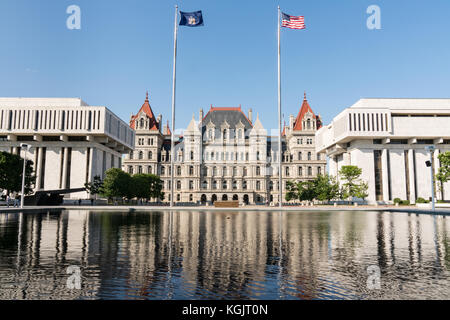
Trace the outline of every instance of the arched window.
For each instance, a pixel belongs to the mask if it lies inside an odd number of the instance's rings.
[[[247,182],[245,179],[242,183],[242,189],[245,190],[247,189]]]
[[[194,153],[192,150],[190,153],[190,160],[194,160]]]
[[[302,152],[298,152],[298,160],[302,160]]]
[[[260,181],[256,181],[256,190],[260,190],[261,189],[261,185]]]
[[[133,159],[134,156],[133,151],[130,151],[129,155],[130,159]]]
[[[180,194],[177,194],[177,201],[180,201],[181,199],[181,198]]]
[[[308,176],[312,176],[312,167],[308,167]]]
[[[224,166],[223,169],[223,176],[226,176],[227,174],[227,167]]]
[[[144,173],[142,171],[142,166],[138,166],[138,173],[140,174]]]
[[[307,129],[311,129],[311,123],[310,119],[307,119]]]
[[[148,174],[152,174],[152,166],[148,166]]]
[[[298,168],[298,175],[301,176],[303,175],[303,170],[301,169],[303,169],[300,165]]]
[[[193,196],[194,195],[190,194],[189,199],[190,202],[194,201],[193,200]]]
[[[193,175],[194,173],[194,167],[193,166],[189,166],[189,175]]]
[[[216,176],[217,176],[217,167],[214,166],[213,169],[213,174],[211,175]]]
[[[143,129],[144,127],[144,120],[142,117],[140,120],[140,128]]]
[[[237,181],[235,180],[233,180],[232,185],[233,190],[236,190],[237,188]]]
[[[261,160],[260,159],[260,153],[261,152],[257,151],[257,161]]]
[[[140,151],[139,150],[138,159],[143,159],[143,153],[144,152]]]
[[[308,160],[312,160],[312,156],[311,152],[308,152]]]
[[[216,190],[217,188],[217,181],[215,180],[214,179],[212,189]]]
[[[223,180],[222,185],[222,189],[226,190],[227,188],[227,181],[225,180]]]
[[[245,167],[243,167],[243,176],[247,176],[247,168]]]
[[[150,159],[151,161],[152,157],[152,151],[149,151],[148,154],[148,159]]]
[[[178,184],[176,184],[177,190],[180,190],[181,188],[181,181],[179,180],[178,179],[176,183]]]
[[[205,189],[207,189],[208,185],[208,183],[205,179],[202,184],[202,188]]]
[[[178,176],[181,175],[181,166],[177,166],[177,174]]]
[[[193,190],[194,188],[194,183],[191,179],[189,182],[189,190]]]
[[[257,166],[256,169],[256,175],[258,176],[262,173],[259,171],[261,171],[259,166]]]
[[[223,140],[226,140],[227,138],[227,129],[223,129]]]

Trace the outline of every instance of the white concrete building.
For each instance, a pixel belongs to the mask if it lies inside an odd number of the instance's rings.
[[[129,153],[134,146],[134,131],[123,121],[104,106],[89,106],[79,98],[0,98],[0,151],[4,151],[19,154],[23,157],[24,152],[20,150],[20,144],[25,143],[33,146],[27,154],[27,159],[33,160],[36,177],[35,191],[42,190],[52,190],[82,188],[86,182],[91,182],[94,176],[99,175],[103,178],[106,170],[112,167],[121,168],[121,158],[123,153]],[[86,192],[69,194],[70,198],[87,198]]]
[[[362,168],[362,179],[369,183],[369,202],[391,203],[396,197],[405,200],[410,200],[413,204],[419,196],[428,200],[431,196],[431,177],[430,168],[426,166],[425,162],[430,159],[430,154],[425,150],[426,146],[432,145],[436,148],[433,155],[433,169],[436,174],[440,165],[437,156],[442,152],[450,151],[450,99],[361,99],[351,107],[346,109],[333,119],[332,123],[321,128],[316,134],[316,152],[325,152],[329,158],[329,174],[336,176],[342,165],[355,165]],[[437,189],[437,199],[450,200],[450,182]]]

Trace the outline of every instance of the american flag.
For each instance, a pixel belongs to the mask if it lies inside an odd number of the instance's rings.
[[[294,29],[305,29],[304,16],[291,16],[284,13],[282,13],[282,27],[284,27]]]

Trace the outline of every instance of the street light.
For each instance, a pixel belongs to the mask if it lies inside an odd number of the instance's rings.
[[[433,156],[435,148],[432,144],[431,146],[428,146],[424,149],[430,153],[430,160],[429,160],[425,162],[427,167],[430,167],[431,177],[431,183],[432,201],[432,210],[435,211],[435,196],[434,179],[434,175],[432,163],[433,163]]]
[[[25,182],[25,178],[26,160],[27,162],[26,158],[27,150],[28,152],[31,148],[31,145],[25,144],[26,143],[21,143],[20,146],[22,148],[26,148],[24,156],[23,169],[22,175],[22,179],[21,198],[21,208],[23,208],[24,204],[24,194]]]

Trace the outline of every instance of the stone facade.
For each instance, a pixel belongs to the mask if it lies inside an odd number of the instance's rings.
[[[278,137],[268,135],[258,116],[253,122],[251,108],[246,116],[240,107],[224,108],[211,106],[205,116],[200,109],[198,121],[193,117],[182,135],[175,137],[174,186],[174,202],[191,203],[211,203],[217,200],[237,200],[241,203],[251,204],[278,203]],[[138,114],[131,116],[130,125],[135,131],[135,149],[124,157],[123,170],[129,173],[150,173],[159,175],[163,182],[165,197],[164,201],[170,201],[171,175],[170,155],[171,135],[168,124],[163,129],[161,116],[155,117],[147,97]],[[326,171],[326,160],[324,154],[315,154],[315,132],[322,126],[320,116],[316,116],[310,106],[305,96],[297,117],[290,116],[289,125],[285,125],[282,135],[282,154],[283,191],[288,180],[301,180],[312,179]]]

